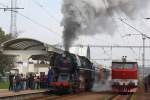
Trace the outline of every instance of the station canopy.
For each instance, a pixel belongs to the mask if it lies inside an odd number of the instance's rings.
[[[17,38],[19,39],[15,39],[4,42],[2,45],[3,50],[46,50],[46,44],[40,41],[34,39],[24,38]]]
[[[61,49],[57,48],[53,46],[37,40],[28,38],[16,38],[18,39],[13,39],[5,42],[1,44],[2,52],[5,54],[10,54],[11,56],[11,53],[15,55],[15,54],[19,53],[20,54],[25,53],[29,54],[30,52],[31,56],[31,57],[36,58],[42,58],[46,57],[44,56],[45,54],[51,56],[58,54],[60,54],[64,51]]]

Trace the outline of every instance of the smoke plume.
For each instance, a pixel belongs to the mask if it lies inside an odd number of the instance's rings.
[[[140,14],[136,11],[140,11],[150,0],[63,0],[62,12],[64,16],[63,19],[62,24],[64,27],[63,35],[63,39],[64,45],[66,50],[69,50],[69,48],[75,39],[76,39],[81,35],[93,35],[97,33],[104,33],[113,34],[115,30],[115,22],[113,22],[111,17],[116,14],[120,14],[120,12],[123,13],[128,16],[132,18],[135,13]]]

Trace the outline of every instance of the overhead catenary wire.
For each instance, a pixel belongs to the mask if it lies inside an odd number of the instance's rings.
[[[42,5],[36,0],[37,1],[33,0],[31,1],[36,4],[36,5],[42,9],[43,9],[43,10],[49,17],[50,18],[54,19],[57,24],[59,25],[60,22],[51,14],[50,13],[48,10],[43,7],[43,5]]]
[[[58,33],[49,28],[44,25],[43,25],[32,19],[23,14],[16,11],[12,9],[10,10],[10,9],[6,11],[11,11],[17,12],[15,13],[23,17],[29,21],[47,30],[51,32],[55,33],[60,36]],[[1,3],[0,4],[4,7],[6,7],[6,9],[9,7]]]
[[[131,51],[135,56],[136,59],[138,56],[134,49],[132,47],[130,49]],[[126,41],[129,45],[129,37],[128,40]],[[122,23],[123,25],[121,26],[126,27],[124,25],[126,24]],[[122,35],[121,37],[123,39],[124,39]],[[125,29],[124,32],[126,31]],[[126,33],[125,35],[127,35]],[[120,16],[120,18],[121,18],[121,17]],[[123,29],[124,29],[124,28],[123,27]]]
[[[132,26],[125,22],[123,20],[121,17],[122,16],[118,16],[121,18],[118,18],[122,20],[121,21],[125,24],[129,26],[140,33],[141,34],[148,38],[150,38],[144,34],[143,33]],[[131,46],[130,50],[135,54],[136,57],[137,55],[133,48]],[[106,9],[107,9],[105,0],[103,0],[104,5]],[[108,12],[109,15],[112,19],[113,21],[112,15],[111,17],[109,13]],[[120,33],[121,39],[122,37]]]
[[[138,58],[138,56],[134,49],[132,48],[129,49],[136,55],[136,58]]]
[[[143,56],[142,61],[142,69],[143,67],[142,78],[144,78],[145,77],[145,73],[144,75],[145,71],[144,72],[145,64],[145,40],[146,38],[150,39],[150,37],[145,34],[131,25],[126,22],[122,19],[119,20],[121,21],[125,24],[133,29],[142,35],[143,45],[143,51],[142,58]]]
[[[106,2],[105,0],[102,0],[104,5],[105,9],[107,9]],[[114,20],[114,19],[110,14],[108,11],[107,12],[109,16],[109,18],[110,16],[113,22]],[[121,34],[119,34],[121,38],[122,38]],[[133,53],[133,50],[132,51]]]
[[[121,18],[119,18],[121,22],[122,22],[128,26],[136,31],[147,38],[150,39],[150,37],[145,34],[136,28],[126,22]]]
[[[96,60],[107,61],[111,61],[113,59],[105,58],[95,58],[90,60]],[[142,59],[128,59],[128,61],[136,60],[137,61],[142,61]],[[150,62],[150,59],[145,59],[145,61]]]
[[[134,27],[126,22],[121,18],[121,15],[120,18],[119,18],[121,22],[122,22],[128,26],[132,28],[138,32],[142,35],[145,36],[145,37],[150,39],[150,37],[149,37],[145,34]],[[102,0],[105,7],[106,10],[107,8],[105,0]],[[133,49],[134,48],[130,48],[131,51],[137,56],[137,55]],[[112,19],[113,20],[112,16],[108,13],[108,14]],[[122,37],[121,34],[120,36]]]
[[[137,57],[137,55],[134,49],[132,48],[133,47],[129,48],[133,53],[136,57],[135,60]],[[123,38],[124,37],[120,35],[123,41],[124,40],[125,41]],[[120,17],[122,16],[120,16],[118,17],[121,19],[124,19]],[[125,27],[124,24],[124,22],[122,26]],[[128,43],[129,45],[129,41],[127,41]],[[127,34],[126,33],[126,35],[127,35]]]
[[[21,13],[17,12],[17,14],[25,18],[31,22],[47,30],[51,32],[55,33],[57,32],[55,32],[51,29],[41,24],[30,18]]]
[[[105,9],[107,9],[106,2],[105,0],[102,0],[104,5]],[[137,56],[137,55],[133,49],[134,48],[130,48],[131,51]],[[114,18],[109,14],[111,13],[107,12],[110,17],[111,17],[112,21],[114,21]],[[121,38],[122,38],[121,34],[119,34]],[[121,18],[121,17],[120,16],[120,18]]]

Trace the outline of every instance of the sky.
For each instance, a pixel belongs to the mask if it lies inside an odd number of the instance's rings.
[[[62,13],[61,12],[62,0],[18,0],[18,7],[25,8],[17,11],[21,14],[17,14],[17,30],[19,34],[19,37],[23,37],[36,39],[49,44],[62,44],[62,34],[63,28],[61,25],[61,21],[63,17]],[[124,36],[127,34],[140,34],[134,30],[118,20],[117,17],[121,16],[122,17],[127,19],[125,21],[129,23],[144,33],[150,36],[149,29],[150,31],[150,20],[143,19],[146,17],[150,17],[150,15],[149,11],[150,7],[146,7],[142,12],[132,19],[130,19],[122,14],[116,17],[116,19],[112,21],[117,21],[116,30],[115,34],[111,35],[105,34],[106,33],[98,34],[97,34],[93,36],[81,36],[73,43],[75,44],[96,45],[142,45],[142,38],[140,35],[134,36]],[[140,58],[141,60],[142,50],[140,49],[127,49],[113,48],[112,50],[109,48],[91,48],[91,58],[94,59],[120,59],[124,54],[124,56],[128,56],[129,59],[136,59]],[[10,26],[10,11],[6,11],[0,10],[0,27],[9,34]],[[3,7],[3,5],[10,6],[10,1],[12,0],[0,0],[0,7]],[[85,56],[85,48],[74,48],[74,50],[77,54],[79,52],[84,54]],[[146,59],[150,59],[149,54],[150,54],[150,50],[146,48]],[[99,61],[99,60],[95,62],[106,64],[111,61]],[[150,45],[150,40],[146,39],[146,45]],[[150,65],[149,62],[146,62],[147,65]]]
[[[25,8],[17,11],[20,11],[18,12],[29,18],[33,21],[41,25],[38,25],[23,17],[18,14],[17,17],[17,31],[21,34],[19,34],[20,36],[18,37],[28,37],[37,39],[42,41],[47,42],[54,44],[58,42],[61,42],[61,35],[62,28],[60,25],[60,23],[62,16],[60,11],[61,7],[61,0],[18,0],[18,7]],[[4,12],[2,9],[0,12],[0,24],[5,31],[8,32],[9,32],[10,26],[10,11]],[[9,6],[11,0],[0,0],[0,3],[4,4]],[[2,7],[1,4],[0,6]]]

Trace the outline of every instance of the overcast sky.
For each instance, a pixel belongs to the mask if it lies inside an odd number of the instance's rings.
[[[36,39],[50,44],[62,44],[62,33],[63,27],[60,25],[62,18],[61,10],[62,0],[18,0],[18,7],[25,8],[17,11],[23,15],[24,16],[17,15],[17,30],[20,34],[19,33],[19,37],[24,37]],[[138,36],[124,37],[125,34],[139,34],[134,30],[130,28],[126,25],[117,19],[117,17],[122,17],[127,19],[125,21],[129,23],[141,31],[145,33],[150,36],[150,20],[146,20],[143,18],[148,17],[150,17],[150,15],[149,11],[150,7],[146,7],[148,8],[143,9],[142,13],[136,14],[138,15],[131,20],[122,14],[115,16],[116,18],[112,21],[117,21],[116,30],[115,34],[111,35],[108,35],[104,33],[102,34],[98,34],[94,36],[80,36],[80,38],[79,39],[75,41],[75,44],[104,45],[142,45],[142,40],[141,36]],[[111,53],[111,49],[105,48],[91,48],[91,53],[92,59],[99,58],[105,58],[105,59],[109,58],[118,59],[122,56],[124,55],[128,56],[129,59],[136,59],[140,58],[141,59],[142,50],[136,49],[113,49]],[[0,27],[2,27],[2,29],[8,33],[9,33],[10,25],[10,11],[3,12],[5,11],[1,10],[0,11]],[[2,6],[5,5],[10,6],[10,1],[12,0],[0,0],[0,7],[4,7]],[[149,54],[150,56],[150,51],[148,48],[146,51],[146,58],[150,59]],[[150,40],[146,39],[146,45],[150,45]],[[85,55],[85,51],[80,49],[80,50],[76,49],[75,51],[77,51],[84,52],[84,56]],[[108,62],[102,61],[97,61],[100,63],[106,63]],[[145,63],[150,65],[148,61]],[[24,18],[27,17],[29,18]]]

